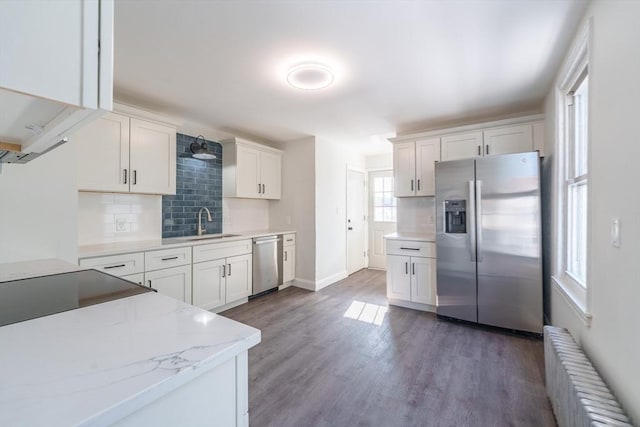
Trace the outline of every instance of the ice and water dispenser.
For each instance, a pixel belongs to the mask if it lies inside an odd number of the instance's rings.
[[[445,233],[456,234],[462,234],[466,233],[466,200],[445,200],[444,204],[445,218]]]

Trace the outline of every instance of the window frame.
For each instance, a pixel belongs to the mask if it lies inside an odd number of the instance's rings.
[[[591,37],[591,20],[588,20],[577,36],[574,44],[564,64],[555,90],[557,130],[556,141],[556,208],[555,213],[556,257],[552,280],[556,287],[589,327],[591,321],[590,304],[591,291],[590,282],[590,247],[591,233],[590,221],[591,189],[589,183],[591,135],[591,101],[587,99],[586,173],[576,177],[575,150],[576,146],[574,137],[575,121],[573,107],[569,105],[575,91],[586,78],[588,97],[592,94],[589,63],[589,49]],[[587,209],[586,258],[586,275],[584,283],[569,271],[569,228],[570,211],[569,194],[571,186],[576,184],[587,186]]]

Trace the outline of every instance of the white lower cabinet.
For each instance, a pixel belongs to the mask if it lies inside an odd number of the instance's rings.
[[[218,260],[210,261],[199,263],[193,265],[193,304],[204,309],[209,310],[224,305],[226,297],[226,278],[223,271],[226,267],[226,259],[220,259]]]
[[[140,285],[144,285],[144,273],[137,273],[139,274],[134,274],[130,275],[120,276],[122,278],[138,284]]]
[[[295,238],[295,234],[289,234],[283,236],[283,284],[294,280],[295,276],[295,267],[296,253]]]
[[[251,293],[252,281],[252,255],[248,253],[215,259],[207,259],[205,253],[220,255],[227,245],[227,250],[230,256],[244,247],[250,250],[252,246],[235,244],[217,244],[226,246],[216,247],[212,245],[205,245],[194,248],[194,260],[203,260],[193,264],[193,304],[204,309],[211,310],[246,300]]]
[[[403,241],[393,241],[393,244],[387,243],[387,296],[392,304],[407,305],[402,302],[420,304],[409,307],[430,309],[419,305],[436,306],[436,261],[435,257],[416,256],[406,255],[408,251],[422,252],[435,256],[435,245],[431,243]]]
[[[226,259],[227,264],[227,268],[225,272],[226,286],[226,296],[225,301],[227,304],[247,297],[251,294],[252,282],[252,255],[248,254],[239,256],[231,257]]]
[[[145,272],[145,277],[146,285],[156,290],[161,294],[189,303],[192,303],[192,294],[191,265],[181,266],[153,271]]]

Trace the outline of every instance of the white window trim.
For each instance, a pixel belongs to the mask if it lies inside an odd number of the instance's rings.
[[[587,262],[587,285],[586,289],[567,272],[566,248],[568,195],[566,189],[566,172],[569,165],[567,155],[565,142],[568,138],[567,132],[566,95],[580,77],[583,70],[589,65],[590,49],[592,34],[592,19],[589,19],[577,35],[573,45],[563,65],[555,92],[557,118],[556,135],[556,184],[557,203],[555,215],[556,232],[557,240],[555,267],[552,277],[554,286],[579,316],[585,325],[590,326],[592,317],[591,310],[591,262]],[[587,235],[587,261],[590,261],[591,233]],[[591,194],[591,185],[587,189],[587,213],[592,202]],[[587,216],[587,231],[591,230],[591,215]],[[588,152],[588,170],[590,170],[591,157]],[[589,110],[588,126],[591,127],[591,115]],[[591,133],[589,128],[588,135],[591,140]],[[591,144],[587,146],[589,153]],[[590,86],[589,94],[593,93]],[[592,78],[587,83],[591,85]]]

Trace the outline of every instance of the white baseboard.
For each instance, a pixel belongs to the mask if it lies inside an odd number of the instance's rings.
[[[230,309],[246,303],[248,302],[248,298],[243,298],[241,299],[217,308],[210,310],[211,312],[215,313],[219,313]]]
[[[315,291],[315,283],[316,282],[297,278],[293,280],[292,284],[293,286],[312,291]]]
[[[435,313],[437,312],[437,307],[432,305],[412,302],[408,301],[393,299],[388,299],[389,304],[402,307],[407,308],[423,311]]]
[[[341,272],[325,278],[315,282],[315,290],[317,291],[335,283],[343,279],[348,277],[346,270]]]
[[[312,291],[318,291],[339,281],[349,276],[345,270],[341,272],[317,281],[313,281],[302,279],[297,278],[293,280],[291,284],[294,286]]]

